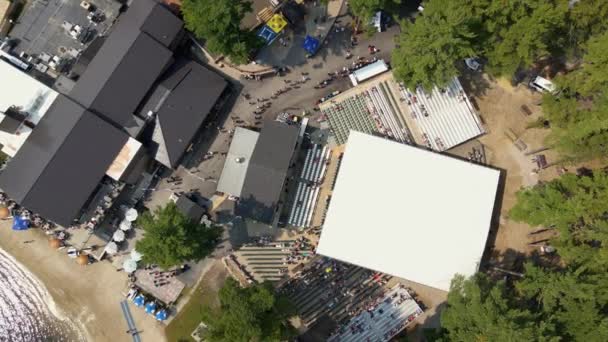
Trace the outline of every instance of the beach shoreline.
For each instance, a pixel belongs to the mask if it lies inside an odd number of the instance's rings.
[[[46,288],[49,298],[45,298],[50,311],[59,319],[71,322],[86,341],[107,341],[111,342],[132,341],[131,335],[126,333],[128,329],[119,304],[124,298],[123,294],[127,286],[127,275],[123,272],[119,272],[108,262],[104,261],[86,266],[81,266],[67,256],[65,250],[55,250],[49,246],[48,237],[38,229],[31,229],[24,231],[15,231],[11,229],[11,220],[0,221],[0,248],[15,259],[18,264],[26,269]],[[131,311],[142,340],[165,342],[164,325],[156,321],[142,310],[130,305]]]

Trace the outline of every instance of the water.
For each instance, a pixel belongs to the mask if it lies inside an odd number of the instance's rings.
[[[0,342],[34,342],[85,341],[75,324],[69,320],[58,316],[52,298],[41,282],[11,256],[0,248]]]

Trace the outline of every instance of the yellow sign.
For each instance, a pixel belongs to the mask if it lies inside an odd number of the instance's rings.
[[[267,22],[267,26],[271,28],[275,33],[279,33],[280,32],[287,26],[287,22],[285,18],[284,18],[282,14],[277,13]]]

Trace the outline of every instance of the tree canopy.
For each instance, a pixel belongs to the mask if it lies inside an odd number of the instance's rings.
[[[551,145],[557,148],[564,157],[576,160],[592,159],[597,157],[605,158],[608,152],[608,31],[600,35],[592,37],[584,48],[585,53],[580,67],[572,72],[558,77],[556,80],[561,90],[560,96],[546,96],[543,102],[543,113],[551,123],[552,129],[547,141]]]
[[[503,282],[493,284],[485,275],[480,274],[466,280],[461,276],[456,276],[452,281],[447,303],[447,307],[441,316],[441,326],[446,332],[444,340],[451,341],[533,341],[538,333],[534,315],[529,311],[518,307],[512,303],[512,296]]]
[[[602,170],[589,175],[567,174],[557,179],[517,192],[517,203],[510,213],[510,218],[537,226],[553,227],[560,233],[550,243],[556,247],[559,259],[550,262],[539,260],[526,263],[523,270],[524,277],[507,282],[501,281],[496,282],[483,275],[478,275],[466,280],[455,276],[449,293],[447,307],[441,316],[442,330],[438,341],[608,341],[608,279],[605,275],[608,268],[608,207],[608,171]]]
[[[571,50],[572,45],[581,46],[593,34],[603,31],[608,24],[608,17],[599,17],[592,13],[602,13],[608,10],[605,2],[591,1],[579,7],[577,2],[569,12],[569,0],[539,0],[535,1],[519,0],[502,1],[482,0],[430,0],[425,3],[425,9],[411,25],[404,25],[398,41],[401,48],[395,50],[392,60],[393,64],[400,66],[405,72],[397,73],[397,77],[409,83],[408,77],[413,77],[415,80],[439,84],[445,83],[444,72],[452,72],[452,77],[458,74],[453,65],[464,57],[479,56],[488,58],[487,70],[496,76],[511,76],[521,68],[528,68],[540,59]],[[425,70],[429,75],[424,78],[415,76]],[[414,47],[417,51],[407,51]]]
[[[471,30],[470,16],[452,1],[440,0],[435,0],[428,3],[425,14],[417,19],[413,24],[406,20],[401,23],[402,33],[398,40],[398,47],[392,52],[392,60],[395,76],[412,89],[419,85],[429,89],[435,84],[443,85],[448,83],[458,72],[455,63],[459,60],[475,55],[472,43],[476,35]]]
[[[400,0],[352,0],[348,2],[353,14],[353,15],[361,20],[366,24],[378,10],[386,9],[391,3],[398,4],[402,1]]]
[[[234,279],[229,277],[219,292],[220,306],[218,310],[207,308],[203,313],[203,322],[209,327],[204,339],[211,342],[220,341],[242,342],[270,341],[284,341],[293,336],[294,331],[286,320],[295,314],[293,306],[285,297],[275,294],[273,287],[270,283],[257,284],[242,289]]]
[[[608,172],[596,172],[591,176],[579,176],[572,174],[565,174],[560,178],[517,192],[517,203],[510,212],[510,217],[515,220],[525,222],[532,225],[553,226],[559,230],[559,236],[554,242],[563,260],[572,265],[586,265],[584,267],[600,271],[608,269],[608,222],[608,209],[606,205],[608,201]]]
[[[146,212],[138,218],[137,225],[144,230],[144,237],[136,243],[136,250],[143,254],[143,262],[153,264],[157,264],[163,268],[167,268],[178,265],[186,261],[199,260],[210,254],[214,249],[221,235],[222,230],[218,227],[207,227],[186,217],[179,211],[174,203],[170,202],[165,207],[159,208],[152,213]]]
[[[253,11],[251,1],[241,0],[218,0],[214,1],[200,0],[183,0],[181,8],[185,23],[186,28],[194,33],[197,37],[205,40],[207,48],[212,52],[225,55],[229,57],[231,61],[237,64],[244,64],[248,62],[249,55],[259,44],[258,37],[250,31],[241,29],[240,24],[246,13]]]

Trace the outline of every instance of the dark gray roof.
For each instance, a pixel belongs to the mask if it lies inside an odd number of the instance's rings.
[[[200,221],[202,216],[205,214],[206,210],[201,206],[187,197],[182,195],[178,199],[175,204],[180,212],[187,217],[196,222]]]
[[[114,27],[112,32],[80,78],[70,95],[77,102],[97,113],[119,126],[128,127],[133,124],[132,116],[147,92],[172,61],[172,52],[169,48],[181,32],[184,24],[163,6],[152,0],[136,0],[129,9]]]
[[[260,222],[271,224],[274,217],[276,206],[280,196],[297,140],[299,131],[297,126],[292,126],[276,121],[267,121],[261,132],[251,158],[239,200],[235,210],[237,215],[253,219]]]
[[[116,128],[61,94],[55,101],[21,148],[0,176],[0,187],[14,200],[29,209],[61,225],[70,225],[102,178],[110,165],[128,138],[127,134]]]
[[[149,110],[156,112],[156,133],[152,139],[160,146],[156,154],[157,160],[169,167],[176,167],[182,156],[227,85],[226,81],[217,74],[197,63],[192,61],[184,62],[175,65],[167,74],[164,79],[151,94],[148,102],[144,105],[142,110],[143,114]]]

